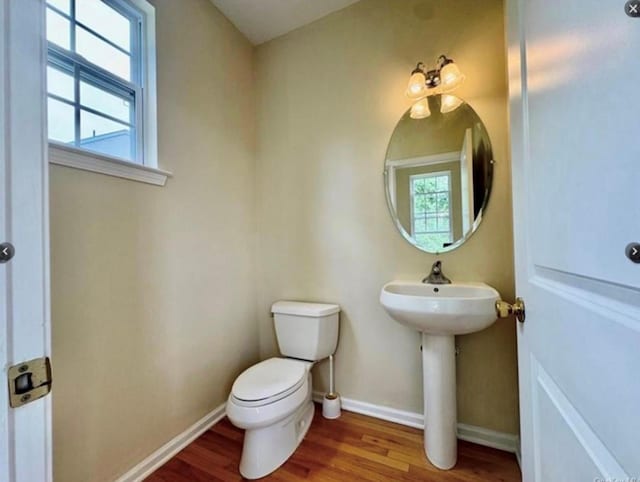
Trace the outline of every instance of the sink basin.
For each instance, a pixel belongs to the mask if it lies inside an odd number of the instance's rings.
[[[380,302],[393,319],[403,324],[425,333],[445,335],[457,335],[466,334],[482,330],[494,323],[496,319],[495,303],[500,297],[498,292],[493,288],[483,283],[455,283],[444,285],[437,285],[414,282],[393,281],[385,285],[382,289],[380,297]]]
[[[456,368],[455,336],[480,331],[496,321],[495,302],[501,297],[495,289],[483,283],[454,283],[442,285],[413,282],[393,281],[383,286],[380,296],[380,303],[393,319],[422,333],[423,396],[424,404],[424,445],[427,458],[437,467],[444,470],[452,468],[457,460]]]

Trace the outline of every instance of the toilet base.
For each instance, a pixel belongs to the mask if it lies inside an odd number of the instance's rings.
[[[255,429],[249,429],[245,431],[243,447],[239,470],[243,477],[250,479],[256,479],[266,476],[282,465],[294,452],[306,434],[311,424],[315,409],[311,397],[311,392],[309,389],[309,396],[302,406],[287,418],[267,427]]]

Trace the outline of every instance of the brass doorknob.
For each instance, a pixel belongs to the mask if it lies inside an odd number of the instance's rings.
[[[499,318],[506,318],[514,314],[517,320],[522,323],[525,321],[525,304],[523,298],[516,298],[515,304],[510,304],[504,301],[500,300],[496,301],[495,305],[496,313]]]

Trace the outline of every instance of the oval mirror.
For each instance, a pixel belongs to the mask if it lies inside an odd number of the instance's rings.
[[[411,110],[407,111],[398,123],[391,137],[386,154],[384,173],[388,206],[396,226],[405,239],[418,248],[429,253],[440,253],[452,250],[463,244],[478,228],[490,195],[493,173],[493,158],[490,140],[482,120],[467,103],[455,96],[443,94],[427,98],[428,110],[424,103],[421,110],[413,115],[428,116],[418,119],[411,117]]]

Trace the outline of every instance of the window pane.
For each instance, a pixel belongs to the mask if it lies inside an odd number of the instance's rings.
[[[74,81],[72,76],[58,69],[51,66],[47,66],[47,90],[48,92],[72,101],[74,100]]]
[[[417,234],[419,235],[414,235],[414,239],[415,238],[418,245],[426,249],[430,247],[429,242],[429,235],[421,234]]]
[[[66,143],[73,143],[75,135],[74,122],[74,110],[73,106],[48,97],[48,136],[50,140]]]
[[[428,194],[430,195],[425,196],[426,202],[425,211],[429,213],[435,213],[436,211],[436,195],[434,194]]]
[[[448,176],[438,176],[436,179],[437,186],[437,190],[440,191],[448,191],[449,189],[449,181]]]
[[[436,181],[434,177],[429,177],[425,179],[425,183],[427,192],[432,192],[436,190],[436,185],[437,187]]]
[[[437,194],[437,211],[440,212],[448,212],[449,210],[449,193],[447,192],[443,192],[445,193],[441,193]]]
[[[65,49],[70,50],[70,22],[62,16],[58,14],[50,9],[47,9],[46,16],[47,40]]]
[[[443,248],[446,243],[450,243],[449,235],[437,234],[423,234],[415,236],[416,241],[418,245],[430,251],[439,251]]]
[[[438,231],[437,218],[433,217],[429,217],[426,221],[426,231],[429,232],[436,232]]]
[[[440,217],[438,220],[438,231],[442,231],[446,232],[450,231],[450,226],[449,217],[447,216],[445,217]]]
[[[426,231],[426,222],[425,218],[415,218],[414,221],[414,232],[417,233],[422,233]]]
[[[130,20],[107,5],[100,0],[76,0],[76,19],[109,40],[127,51],[130,51],[131,30],[132,24]]]
[[[114,74],[127,80],[131,80],[131,63],[130,56],[123,53],[80,27],[76,27],[76,41],[77,53],[81,55],[91,62]]]
[[[419,215],[425,212],[425,204],[424,195],[415,195],[413,201],[413,207],[414,215]]]
[[[110,116],[115,117],[127,123],[131,123],[132,113],[132,103],[119,96],[114,95],[102,89],[85,82],[81,80],[80,85],[80,101],[81,105],[100,111]]]
[[[132,132],[129,127],[94,114],[82,110],[81,115],[81,134],[80,147],[110,155],[119,157],[130,160],[134,159],[131,146]]]
[[[47,4],[48,4],[67,14],[68,15],[70,15],[70,0],[47,0]]]

